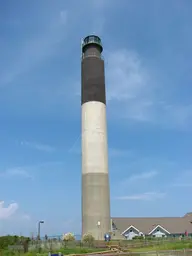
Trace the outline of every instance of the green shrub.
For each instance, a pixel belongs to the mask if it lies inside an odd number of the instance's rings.
[[[93,234],[88,233],[86,234],[84,234],[82,240],[83,242],[88,244],[90,248],[92,246],[95,239],[94,238],[92,235]]]
[[[145,238],[142,236],[136,236],[132,238],[134,239],[132,240],[143,240]]]

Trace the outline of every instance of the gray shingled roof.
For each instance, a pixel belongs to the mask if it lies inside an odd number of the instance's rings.
[[[121,233],[128,228],[128,227],[133,226],[139,230],[141,232],[145,234],[149,234],[158,224],[167,230],[172,234],[178,234],[183,233],[187,230],[188,233],[192,233],[192,214],[187,214],[183,217],[156,217],[136,218],[112,218],[113,221],[117,228]]]

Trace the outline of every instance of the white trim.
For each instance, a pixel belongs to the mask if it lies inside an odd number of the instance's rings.
[[[154,229],[149,232],[149,236],[150,235],[155,231],[155,229],[159,227],[160,228],[166,232],[166,233],[170,234],[170,232],[160,225],[157,225]]]
[[[121,235],[125,235],[123,234],[125,233],[131,228],[132,228],[139,232],[140,234],[140,230],[139,230],[135,227],[132,225],[130,226],[125,230],[121,233]]]

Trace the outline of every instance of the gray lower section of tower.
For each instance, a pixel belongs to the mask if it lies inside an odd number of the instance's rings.
[[[82,234],[91,233],[96,240],[104,240],[104,236],[107,232],[111,231],[110,210],[109,182],[108,174],[100,173],[88,173],[82,175]]]

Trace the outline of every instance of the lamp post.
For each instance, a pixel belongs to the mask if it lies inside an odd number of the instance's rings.
[[[44,221],[42,220],[38,222],[38,240],[40,240],[40,229],[42,223],[43,225]]]
[[[38,222],[38,241],[39,247],[38,245],[39,249],[39,254],[41,250],[40,237],[40,228],[42,223],[43,225],[44,221],[42,220]]]

